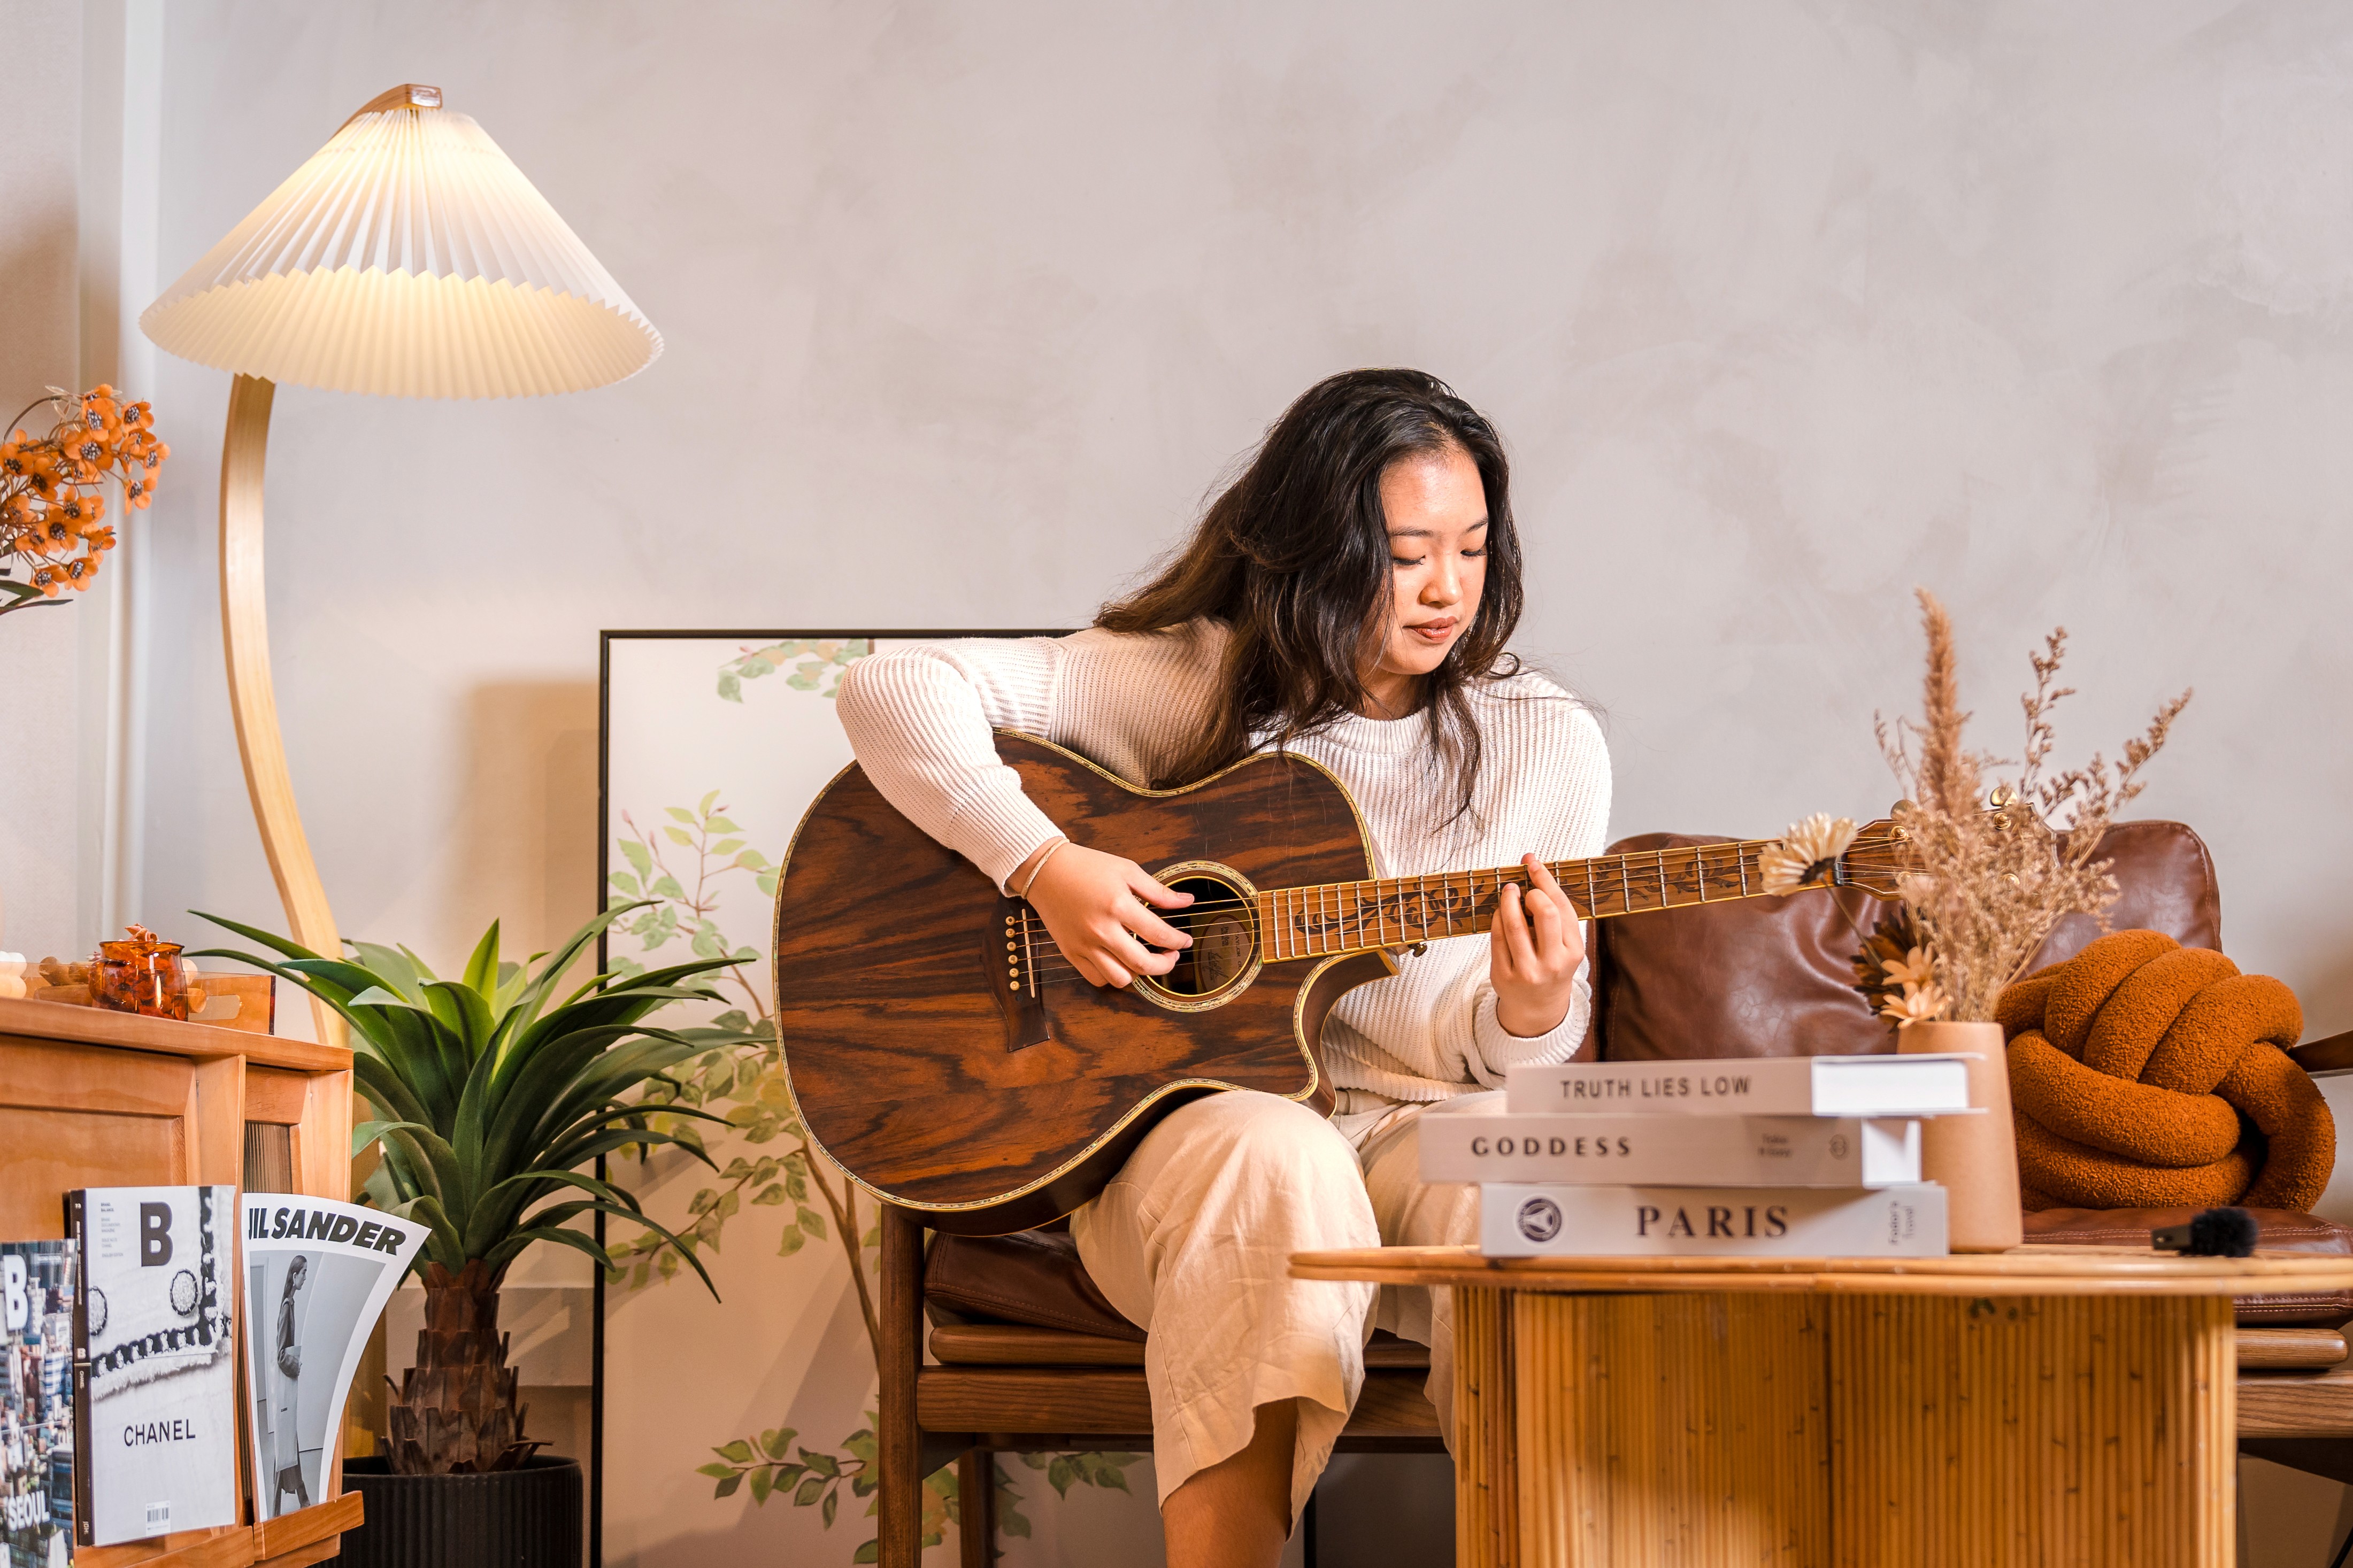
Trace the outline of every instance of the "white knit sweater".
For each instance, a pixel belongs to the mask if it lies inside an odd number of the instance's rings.
[[[935,839],[967,858],[998,884],[1060,830],[1031,803],[993,750],[992,726],[1019,729],[1075,751],[1134,784],[1155,778],[1211,713],[1225,629],[1201,622],[1166,634],[1124,635],[1092,629],[1058,639],[959,640],[908,647],[855,661],[839,684],[838,710],[859,759],[884,797]],[[1484,751],[1471,812],[1453,820],[1451,773],[1432,755],[1424,718],[1383,721],[1352,716],[1293,745],[1345,783],[1371,831],[1385,877],[1512,865],[1529,850],[1548,860],[1597,856],[1604,847],[1611,789],[1607,748],[1591,713],[1551,681],[1525,673],[1473,690]],[[1484,935],[1433,941],[1424,955],[1401,959],[1401,973],[1353,991],[1335,1007],[1322,1041],[1337,1086],[1396,1101],[1433,1101],[1500,1085],[1509,1066],[1565,1061],[1583,1040],[1590,1010],[1590,985],[1580,973],[1566,1019],[1545,1037],[1516,1038],[1498,1024]]]

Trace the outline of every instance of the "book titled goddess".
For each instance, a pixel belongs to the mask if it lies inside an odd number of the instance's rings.
[[[243,1199],[248,1373],[254,1494],[259,1520],[267,1520],[324,1500],[324,1471],[351,1384],[375,1323],[422,1246],[426,1228],[369,1208],[326,1199],[282,1194],[247,1194]]]

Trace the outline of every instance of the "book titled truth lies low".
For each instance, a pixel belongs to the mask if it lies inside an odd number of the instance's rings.
[[[1970,1110],[1966,1054],[1913,1054],[1570,1063],[1511,1068],[1507,1076],[1506,1106],[1513,1112],[1635,1112],[1694,1116],[1756,1115],[1897,1117],[1962,1113]]]
[[[67,1194],[67,1224],[76,1248],[80,1291],[75,1302],[76,1540],[79,1546],[99,1546],[238,1522],[234,1258],[237,1208],[234,1185],[86,1188]]]
[[[1920,1122],[1916,1120],[1750,1115],[1718,1119],[1668,1115],[1585,1115],[1514,1114],[1493,1109],[1492,1097],[1426,1112],[1419,1124],[1420,1174],[1427,1182],[1760,1186],[1880,1187],[1921,1181]]]
[[[1938,1257],[1948,1251],[1945,1188],[1930,1184],[1877,1189],[1671,1187],[1494,1184],[1481,1187],[1481,1252],[1492,1257],[1641,1257],[1645,1256]]]

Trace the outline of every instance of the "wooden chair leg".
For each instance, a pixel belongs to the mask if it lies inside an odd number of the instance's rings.
[[[916,1406],[916,1378],[921,1361],[923,1226],[916,1215],[894,1205],[882,1205],[880,1225],[881,1344],[879,1348],[878,1447],[878,1568],[920,1568],[923,1508],[921,1442]]]
[[[995,1458],[993,1450],[977,1447],[965,1451],[957,1461],[961,1536],[960,1568],[990,1568],[996,1559]]]

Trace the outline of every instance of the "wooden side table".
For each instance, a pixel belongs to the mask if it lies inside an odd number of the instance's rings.
[[[1853,1568],[2108,1563],[2227,1568],[2235,1555],[2235,1370],[2232,1297],[2353,1286],[2353,1258],[2189,1259],[2129,1249],[2052,1247],[1935,1259],[1484,1258],[1469,1247],[1381,1248],[1294,1255],[1296,1277],[1455,1289],[1458,1553],[1460,1568],[1750,1565]]]
[[[251,1191],[286,1191],[342,1199],[348,1196],[352,1110],[351,1051],[259,1034],[44,1001],[0,997],[0,1235],[14,1238],[62,1238],[64,1191],[91,1185],[233,1184]],[[321,1502],[266,1521],[237,1523],[74,1552],[77,1568],[298,1568],[337,1556],[343,1532],[362,1525],[362,1498],[341,1489],[341,1458],[336,1456]],[[223,1461],[237,1467],[241,1492],[249,1483],[240,1443]]]

